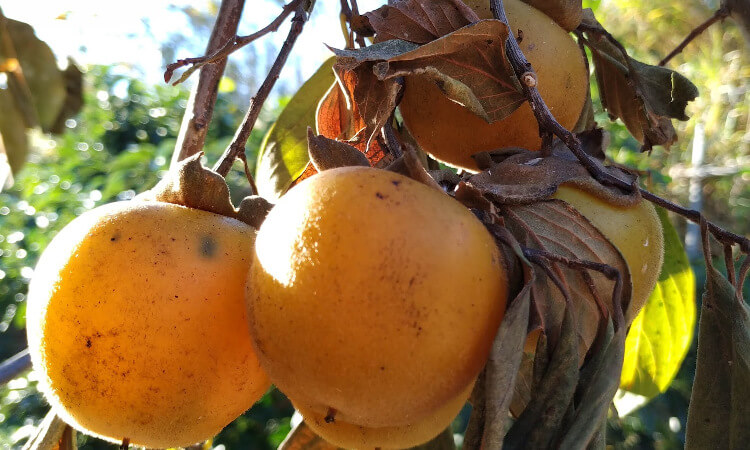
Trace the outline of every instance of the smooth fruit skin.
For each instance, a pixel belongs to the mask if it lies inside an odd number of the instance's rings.
[[[210,438],[255,403],[270,385],[256,357],[247,328],[244,287],[254,244],[255,230],[241,222],[215,214],[166,203],[132,202],[111,203],[88,212],[68,224],[53,240],[40,259],[29,290],[27,320],[29,345],[35,369],[40,375],[45,396],[65,421],[88,433],[118,442],[127,436],[132,444],[158,448],[184,446]]]
[[[466,403],[474,386],[473,381],[466,389],[426,417],[412,424],[396,426],[372,428],[344,422],[339,420],[329,423],[325,421],[325,416],[310,410],[301,403],[291,400],[310,428],[330,443],[342,448],[359,449],[401,449],[410,448],[425,443],[439,434],[449,426]]]
[[[453,166],[470,170],[478,170],[471,154],[514,146],[536,151],[542,146],[536,119],[528,103],[523,104],[508,117],[490,124],[445,96],[432,80],[419,76],[405,77],[404,96],[400,104],[400,110],[407,127],[421,147],[435,158]],[[569,34],[542,12],[518,0],[505,0],[504,4],[512,31],[516,36],[521,29],[524,36],[520,43],[521,50],[532,65],[538,77],[537,86],[542,97],[557,121],[568,129],[573,128],[578,120],[587,96],[588,87],[588,75],[581,51]],[[493,19],[488,0],[466,0],[467,4],[483,19]]]
[[[251,329],[260,360],[275,385],[292,398],[309,400],[311,411],[324,417],[331,407],[336,410],[336,420],[372,427],[403,425],[415,422],[460,393],[483,367],[505,309],[508,279],[497,246],[482,224],[465,207],[444,194],[396,173],[369,168],[348,167],[324,171],[290,190],[271,211],[258,233],[255,258],[248,277],[247,296]]]
[[[663,251],[664,241],[662,227],[654,206],[650,202],[643,200],[633,207],[621,207],[613,205],[594,195],[577,188],[563,185],[559,187],[553,197],[565,201],[570,204],[588,219],[597,228],[604,234],[621,253],[629,268],[632,282],[632,299],[625,315],[626,323],[630,324],[645,304],[654,288],[658,279],[663,261]]]

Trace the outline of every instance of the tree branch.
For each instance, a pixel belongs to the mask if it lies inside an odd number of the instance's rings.
[[[200,57],[181,59],[168,65],[164,75],[165,81],[169,82],[175,70],[184,66],[191,65],[173,85],[179,84],[189,77],[193,72],[208,64],[211,64],[224,59],[230,54],[269,33],[277,31],[280,26],[289,15],[296,10],[306,0],[293,0],[284,6],[281,13],[268,25],[262,29],[256,32],[246,36],[235,36],[228,39],[224,45],[212,54]]]
[[[523,92],[532,109],[539,125],[540,133],[551,132],[561,140],[573,153],[594,179],[603,184],[619,188],[626,192],[638,191],[644,199],[680,215],[696,223],[701,223],[703,217],[699,212],[682,207],[639,187],[635,184],[628,183],[601,169],[590,155],[585,152],[578,138],[555,120],[537,89],[538,81],[531,64],[527,61],[520,48],[511,29],[506,44],[506,54],[515,74],[521,83]],[[750,239],[730,232],[708,221],[708,228],[715,237],[723,244],[738,244],[744,252],[750,253]],[[509,26],[502,0],[490,0],[490,4],[494,17]]]
[[[261,109],[277,80],[297,39],[301,33],[308,18],[308,14],[303,7],[301,0],[294,0],[284,8],[286,9],[289,5],[296,5],[296,10],[289,33],[269,73],[257,92],[256,96],[251,99],[249,107],[241,126],[237,131],[233,139],[213,169],[222,176],[227,175],[235,159],[245,151],[245,146],[260,113]]]
[[[31,368],[31,361],[28,349],[27,348],[4,361],[0,365],[0,386],[4,385],[21,374],[25,371]]]
[[[693,40],[701,34],[713,24],[724,19],[729,16],[730,12],[729,8],[723,5],[714,13],[714,15],[691,31],[687,37],[673,50],[659,62],[658,66],[663,66],[675,56],[684,50],[685,47]]]
[[[224,58],[210,65],[205,65],[201,68],[198,81],[191,91],[190,96],[172,157],[172,165],[187,157],[199,152],[203,149],[208,128],[211,121],[218,92],[218,86],[228,60]],[[225,43],[236,35],[245,0],[222,0],[221,6],[216,19],[206,50],[206,54],[216,53]]]

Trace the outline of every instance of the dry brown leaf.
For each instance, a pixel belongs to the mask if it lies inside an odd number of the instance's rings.
[[[450,99],[459,103],[488,122],[493,122],[507,117],[525,101],[517,81],[505,55],[505,41],[508,35],[508,27],[498,20],[484,20],[467,26],[409,52],[391,58],[374,66],[374,71],[380,80],[402,76],[419,75],[431,78]]]
[[[460,0],[396,0],[373,11],[364,14],[368,19],[371,26],[376,33],[377,41],[383,41],[397,39],[420,44],[424,44],[454,31],[466,25],[479,21],[478,15]]]
[[[638,192],[624,193],[616,188],[604,186],[592,179],[588,171],[581,165],[576,157],[559,141],[551,150],[552,156],[543,158],[536,152],[520,149],[490,154],[498,161],[486,170],[471,177],[467,182],[482,192],[490,199],[499,204],[524,204],[548,198],[553,195],[561,184],[573,185],[603,199],[612,204],[630,206],[641,200]],[[597,130],[580,136],[582,143],[589,153],[596,155],[605,137]],[[630,184],[635,182],[634,176],[616,167],[605,166],[595,159],[596,164],[602,169]]]
[[[669,146],[676,141],[676,134],[670,119],[688,120],[685,110],[688,103],[697,97],[699,91],[688,79],[676,72],[664,67],[647,65],[626,55],[609,34],[596,19],[590,9],[585,9],[582,26],[587,38],[584,42],[591,51],[595,66],[595,73],[603,106],[612,118],[621,118],[634,138],[643,144],[643,150],[649,150],[655,145]]]
[[[356,148],[344,142],[334,140],[321,135],[315,135],[312,130],[308,127],[308,148],[311,162],[319,172],[325,170],[341,167],[352,166],[361,166],[370,167],[367,157]]]
[[[624,290],[623,298],[626,305],[630,300],[631,281],[627,265],[620,253],[587,219],[566,203],[558,200],[550,200],[531,204],[502,207],[500,212],[508,229],[524,247],[536,249],[573,259],[577,259],[610,265],[622,273]],[[553,263],[554,272],[564,284],[573,300],[573,311],[577,324],[578,341],[582,349],[589,349],[598,335],[602,310],[609,316],[613,313],[612,297],[614,282],[598,272],[590,272],[590,280],[586,279],[579,270]],[[564,296],[548,277],[540,277],[540,281],[533,285],[532,297],[550,345],[554,347],[559,339],[565,308]],[[579,355],[582,364],[586,352]]]
[[[390,40],[361,49],[351,50],[333,50],[338,57],[336,67],[345,86],[364,120],[366,140],[369,145],[376,132],[388,121],[395,108],[400,85],[396,80],[401,77],[412,76],[428,77],[435,82],[445,95],[489,122],[503,119],[525,102],[512,70],[507,61],[504,50],[504,44],[508,34],[508,27],[498,20],[485,20],[464,27],[452,33],[418,47],[411,43],[398,40]],[[327,107],[332,106],[333,100],[326,102]]]

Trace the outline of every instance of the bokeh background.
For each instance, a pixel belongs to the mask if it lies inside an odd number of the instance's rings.
[[[25,348],[25,295],[39,254],[59,229],[83,211],[114,200],[126,200],[157,183],[168,167],[192,81],[176,87],[163,83],[163,67],[177,58],[202,55],[218,6],[218,0],[130,0],[127,5],[92,1],[0,0],[3,15],[32,24],[38,37],[48,43],[63,66],[70,56],[84,72],[84,105],[80,113],[66,121],[64,133],[54,137],[37,132],[32,138],[32,151],[26,164],[0,192],[0,362]],[[690,121],[676,124],[680,141],[669,150],[657,148],[650,154],[638,153],[639,145],[620,122],[610,122],[594,98],[598,122],[611,132],[612,142],[607,154],[615,161],[642,169],[648,188],[682,204],[701,208],[710,219],[740,234],[750,235],[750,56],[748,43],[735,23],[730,20],[714,25],[667,65],[690,78],[700,90],[700,97],[688,106]],[[604,0],[583,2],[635,58],[654,65],[718,7],[718,0]],[[609,418],[608,443],[615,449],[682,449],[687,409],[695,366],[695,343],[670,389],[627,416]],[[231,55],[207,140],[206,158],[212,164],[231,139],[252,96],[269,67],[289,25],[284,25],[280,32]],[[337,1],[319,0],[315,12],[265,108],[246,148],[252,166],[264,133],[298,86],[330,55],[322,43],[342,47]],[[255,406],[225,429],[211,444],[217,448],[275,449],[289,430],[293,408],[281,394],[272,390]],[[0,386],[0,447],[20,448],[49,408],[37,392],[33,371]],[[248,34],[264,25],[279,12],[281,1],[256,0],[247,3],[239,33]],[[683,236],[697,275],[698,300],[703,280],[702,256],[696,245],[696,230],[675,217],[674,223]],[[250,191],[238,164],[228,178],[233,197],[242,198]],[[104,449],[117,447],[79,434],[78,443],[83,449]],[[380,1],[360,1],[361,11],[378,8]],[[467,418],[465,413],[454,425],[459,436]]]

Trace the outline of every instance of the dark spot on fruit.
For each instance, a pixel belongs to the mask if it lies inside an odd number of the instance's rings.
[[[335,422],[335,416],[337,412],[335,408],[329,407],[326,415],[324,419],[326,423],[330,424],[331,423]]]
[[[382,371],[386,370],[385,369],[385,366],[381,366],[380,369]]]
[[[394,186],[398,187],[401,183],[401,181],[399,180],[393,180],[391,181]]]
[[[375,196],[380,199],[384,199],[385,197],[382,193],[378,192],[376,192]]]
[[[213,257],[216,253],[218,245],[212,236],[203,236],[201,239],[201,243],[200,247],[202,256],[209,258]]]
[[[120,238],[120,234],[121,233],[117,232],[112,236],[111,235],[110,240],[111,242],[115,242],[118,241]]]
[[[92,347],[92,343],[91,338],[87,337],[86,340],[86,346],[87,348],[91,348]]]

